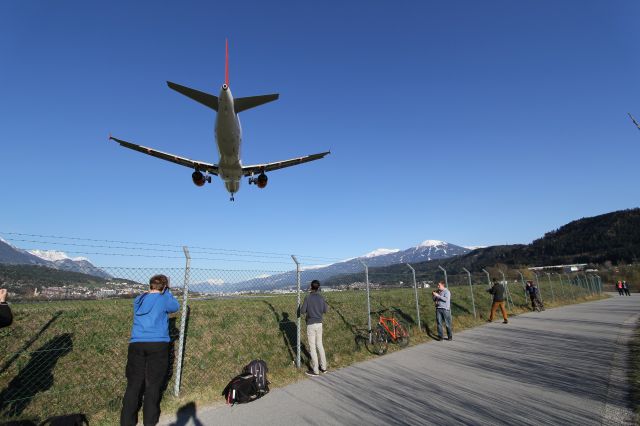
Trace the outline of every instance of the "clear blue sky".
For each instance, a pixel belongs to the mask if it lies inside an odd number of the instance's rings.
[[[353,257],[379,247],[406,248],[426,239],[439,239],[462,245],[526,243],[571,220],[638,205],[640,134],[625,114],[630,111],[640,117],[640,1],[560,1],[282,2],[89,2],[81,1],[6,1],[0,3],[0,139],[0,231],[36,233],[307,254],[339,258]],[[235,97],[280,92],[280,101],[240,114],[244,129],[243,162],[247,164],[284,159],[331,149],[332,155],[321,161],[271,173],[268,188],[262,191],[245,183],[232,204],[220,181],[199,189],[190,182],[191,170],[128,150],[106,141],[108,134],[195,159],[214,162],[218,159],[213,138],[214,112],[166,88],[166,79],[217,94],[224,77],[224,38],[230,38],[231,86]]]

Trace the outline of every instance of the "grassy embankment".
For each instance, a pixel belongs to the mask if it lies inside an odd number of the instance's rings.
[[[88,416],[92,425],[116,425],[125,385],[124,369],[131,318],[131,300],[108,300],[14,304],[15,323],[12,327],[0,331],[0,420],[15,419],[41,420],[52,415],[83,413]],[[235,299],[191,300],[190,306],[181,392],[179,398],[172,397],[174,369],[162,404],[164,412],[171,412],[192,401],[200,405],[221,401],[220,393],[225,384],[253,358],[264,358],[269,364],[272,387],[278,387],[303,379],[304,368],[297,370],[293,365],[296,342],[295,310],[296,300],[294,294]],[[325,319],[325,343],[330,369],[336,369],[372,357],[364,345],[367,323],[365,291],[325,292],[331,308]],[[432,339],[417,329],[413,288],[371,291],[371,308],[373,312],[388,308],[396,310],[396,316],[410,325],[412,346]],[[452,287],[454,328],[458,331],[481,324],[486,320],[490,299],[485,286],[478,285],[473,287],[478,318],[473,318],[469,286]],[[421,289],[419,293],[423,328],[434,329],[435,317],[429,291]],[[562,297],[556,294],[556,303],[546,300],[547,308],[592,299],[575,286]],[[515,314],[528,311],[521,288],[511,283]],[[171,335],[178,335],[180,317],[171,320]],[[306,342],[303,329],[303,363],[307,361]],[[391,344],[390,352],[398,349]]]

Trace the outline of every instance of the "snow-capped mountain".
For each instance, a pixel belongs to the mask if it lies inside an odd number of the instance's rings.
[[[302,265],[301,279],[304,283],[315,278],[322,280],[341,274],[354,273],[363,271],[362,261],[370,267],[379,267],[402,263],[414,263],[462,255],[471,251],[466,248],[438,240],[426,240],[416,246],[405,250],[380,248],[358,257],[328,265],[306,266]],[[235,287],[239,290],[256,289],[265,290],[291,287],[296,285],[296,271],[291,271],[286,273],[276,274],[266,277],[260,277],[234,285],[228,287]]]
[[[111,278],[111,275],[93,265],[87,258],[81,257],[72,258],[63,252],[50,250],[22,250],[12,245],[0,237],[0,264],[21,264],[36,265],[48,267],[55,269],[82,273],[103,278]]]

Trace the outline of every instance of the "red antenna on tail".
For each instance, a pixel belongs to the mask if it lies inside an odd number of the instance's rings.
[[[229,64],[228,45],[228,39],[225,39],[225,83],[229,88]]]

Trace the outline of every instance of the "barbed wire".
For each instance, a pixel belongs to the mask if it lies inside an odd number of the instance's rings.
[[[178,245],[159,243],[137,242],[118,240],[97,239],[89,238],[39,234],[0,231],[1,235],[14,235],[24,237],[30,237],[77,241],[85,241],[101,243],[109,243],[148,246],[175,248],[174,250],[162,249],[143,249],[139,247],[126,247],[106,246],[103,248],[122,249],[130,250],[167,251],[182,252],[183,245]],[[262,251],[242,250],[195,246],[186,245],[189,249],[204,250],[203,252],[196,252],[199,254],[220,254],[214,252],[221,252],[227,255],[244,256],[273,257],[273,258],[284,257],[290,257],[292,253],[283,253]],[[306,255],[298,255],[299,258],[338,261],[344,261],[344,259],[329,257]],[[6,238],[10,241],[30,242],[44,244],[56,244],[52,242],[37,241],[13,238]],[[59,242],[60,245],[82,246],[93,247],[102,247],[95,245],[83,245],[71,243]]]

